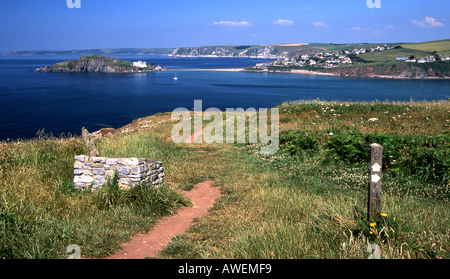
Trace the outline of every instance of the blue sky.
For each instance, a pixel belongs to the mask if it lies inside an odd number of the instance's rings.
[[[450,38],[450,0],[380,0],[381,8],[369,8],[366,0],[219,0],[80,0],[81,8],[69,9],[65,0],[11,0],[0,3],[0,51],[21,50],[107,48],[138,47],[172,47],[216,45],[299,43],[408,42],[417,42]]]

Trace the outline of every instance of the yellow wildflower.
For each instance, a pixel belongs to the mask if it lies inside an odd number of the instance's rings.
[[[382,218],[383,217],[387,217],[389,215],[386,213],[381,213]]]
[[[372,223],[370,223],[371,228],[372,227],[375,227],[376,226],[376,222]]]

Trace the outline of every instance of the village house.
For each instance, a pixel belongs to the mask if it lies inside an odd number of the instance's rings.
[[[435,62],[435,57],[433,56],[428,56],[427,58],[427,62]]]
[[[350,58],[351,57],[345,57],[342,61],[343,64],[352,64],[352,62]]]

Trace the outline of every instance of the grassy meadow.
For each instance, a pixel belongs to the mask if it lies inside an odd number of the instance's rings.
[[[121,191],[113,180],[100,192],[78,191],[73,188],[73,155],[89,153],[81,138],[49,138],[0,143],[0,258],[67,258],[66,248],[72,244],[80,245],[83,258],[102,258],[111,254],[134,234],[150,229],[159,217],[173,213],[174,208],[192,205],[180,192],[180,188],[187,189],[204,180],[213,179],[223,193],[206,218],[197,219],[186,234],[177,237],[159,254],[158,258],[295,259],[360,259],[368,257],[367,248],[370,243],[378,245],[384,259],[428,259],[449,258],[449,139],[450,101],[393,103],[381,102],[365,103],[323,102],[318,100],[287,103],[280,106],[280,151],[273,155],[259,155],[259,144],[174,144],[169,138],[174,123],[167,112],[140,119],[95,141],[101,156],[116,157],[146,157],[164,162],[167,184],[159,189],[140,187],[130,191]],[[382,214],[370,222],[366,220],[367,186],[367,161],[368,145],[376,141],[384,146]]]

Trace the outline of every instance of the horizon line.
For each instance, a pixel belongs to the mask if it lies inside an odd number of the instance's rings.
[[[35,49],[17,50],[17,49],[5,51],[0,51],[0,53],[18,52],[25,51],[23,52],[30,51],[73,51],[96,50],[100,50],[104,49],[108,50],[119,49],[173,49],[191,47],[199,47],[222,46],[241,46],[245,45],[252,46],[259,46],[282,45],[294,45],[298,44],[300,47],[300,44],[321,44],[344,45],[373,44],[408,44],[429,42],[450,40],[450,39],[441,39],[437,40],[425,41],[405,42],[407,41],[401,42],[358,42],[336,43],[331,42],[325,43],[285,43],[263,44],[224,44],[206,45],[192,46],[170,47],[114,47],[110,48],[106,47],[92,48],[63,49]]]

